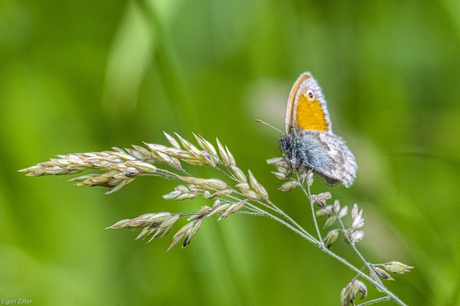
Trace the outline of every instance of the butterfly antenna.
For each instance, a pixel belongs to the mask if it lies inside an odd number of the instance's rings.
[[[264,124],[264,125],[268,126],[282,134],[284,134],[281,130],[261,120],[257,119],[256,118],[255,122]]]

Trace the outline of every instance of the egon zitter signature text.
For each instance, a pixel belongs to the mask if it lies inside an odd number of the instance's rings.
[[[19,304],[25,305],[32,304],[32,300],[28,299],[20,298],[14,299],[10,299],[2,298],[1,300],[1,304],[4,305],[14,305],[12,304],[21,305]]]

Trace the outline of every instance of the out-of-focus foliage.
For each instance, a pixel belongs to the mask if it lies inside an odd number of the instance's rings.
[[[113,146],[127,147],[131,144],[166,143],[161,131],[201,134],[210,140],[216,137],[229,146],[241,169],[250,168],[269,192],[272,200],[305,224],[309,223],[307,202],[297,190],[287,194],[276,191],[279,183],[263,160],[279,155],[277,132],[254,122],[258,117],[282,129],[285,105],[291,85],[302,71],[310,71],[321,84],[327,98],[335,132],[345,138],[358,159],[358,180],[349,190],[341,187],[329,191],[346,206],[357,202],[364,210],[366,235],[360,246],[370,262],[399,260],[416,268],[387,285],[409,305],[460,305],[459,173],[460,169],[460,6],[457,0],[427,1],[315,1],[223,0],[77,1],[5,1],[0,2],[0,225],[0,299],[32,299],[34,305],[338,305],[340,290],[355,276],[348,270],[275,222],[244,216],[232,216],[216,224],[206,221],[188,249],[166,252],[170,237],[147,245],[134,239],[137,234],[127,231],[103,231],[104,226],[148,212],[196,210],[207,203],[203,200],[175,203],[160,198],[173,189],[175,183],[152,178],[140,179],[116,193],[105,197],[100,189],[78,188],[61,177],[27,178],[15,171],[59,154],[106,150]],[[332,246],[337,252],[352,256],[345,243]],[[318,180],[314,186],[318,192],[330,189]]]

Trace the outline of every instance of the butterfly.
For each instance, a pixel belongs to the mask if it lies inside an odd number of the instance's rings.
[[[280,138],[279,145],[286,160],[293,172],[304,172],[311,171],[330,186],[336,186],[342,184],[347,187],[351,186],[356,178],[357,166],[354,156],[343,139],[332,133],[331,123],[325,99],[321,89],[317,82],[310,73],[303,73],[297,80],[291,90],[287,104],[285,123],[285,134]]]

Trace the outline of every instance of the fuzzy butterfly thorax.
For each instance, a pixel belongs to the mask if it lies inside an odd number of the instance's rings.
[[[345,142],[339,137],[332,133],[329,115],[326,106],[326,102],[322,93],[321,89],[315,79],[308,73],[304,73],[299,78],[294,85],[290,94],[287,107],[285,127],[287,133],[279,140],[279,145],[284,154],[286,160],[294,172],[305,172],[311,170],[329,186],[335,186],[341,183],[347,187],[351,186],[356,176],[357,166],[354,156],[348,148]]]

